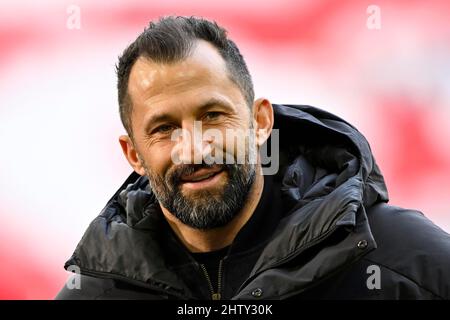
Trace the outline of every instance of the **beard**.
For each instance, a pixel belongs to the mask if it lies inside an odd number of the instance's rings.
[[[185,164],[177,165],[169,169],[164,176],[154,173],[144,162],[144,167],[152,190],[159,203],[184,224],[196,229],[207,230],[220,227],[226,225],[238,214],[245,204],[248,195],[254,183],[256,176],[256,166],[248,161],[248,155],[246,155],[246,160],[244,164],[220,164],[221,168],[226,174],[226,180],[225,185],[218,188],[201,190],[197,190],[188,194],[184,194],[182,190],[183,181],[182,176],[189,175],[202,168],[218,167],[218,164]]]

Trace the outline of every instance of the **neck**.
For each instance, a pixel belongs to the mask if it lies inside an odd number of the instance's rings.
[[[165,208],[161,206],[162,211],[171,228],[188,250],[193,253],[200,252],[206,252],[218,250],[230,245],[233,241],[240,230],[251,217],[257,206],[261,197],[264,184],[264,180],[261,168],[259,168],[256,174],[255,181],[249,192],[246,203],[241,210],[227,225],[209,230],[201,230],[193,228],[184,224],[173,215]]]

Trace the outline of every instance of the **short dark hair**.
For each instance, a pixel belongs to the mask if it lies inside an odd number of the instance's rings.
[[[205,40],[214,45],[218,50],[226,64],[230,78],[240,89],[249,107],[253,107],[254,93],[252,80],[244,59],[236,45],[233,41],[227,38],[227,31],[216,23],[203,18],[176,16],[161,17],[157,22],[150,22],[149,26],[138,36],[136,40],[127,47],[119,58],[116,68],[118,80],[117,86],[118,90],[119,111],[122,123],[130,137],[133,137],[131,122],[132,106],[131,100],[128,94],[128,82],[131,69],[136,60],[142,56],[148,58],[157,63],[171,63],[181,61],[189,56],[196,40]]]

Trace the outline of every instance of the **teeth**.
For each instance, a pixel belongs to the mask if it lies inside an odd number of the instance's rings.
[[[192,178],[191,181],[197,182],[198,181],[206,179],[214,175],[216,173],[209,173],[211,174],[207,174],[196,178]]]

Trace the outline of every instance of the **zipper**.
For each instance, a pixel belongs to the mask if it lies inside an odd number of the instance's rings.
[[[222,282],[223,259],[221,259],[219,263],[218,274],[217,291],[215,292],[209,275],[204,264],[200,264],[200,266],[207,281],[209,289],[210,289],[211,299],[214,300],[221,300]]]

